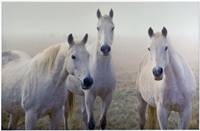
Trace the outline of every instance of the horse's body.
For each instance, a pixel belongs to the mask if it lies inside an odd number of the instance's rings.
[[[23,109],[21,106],[21,87],[17,85],[19,85],[24,77],[28,63],[31,58],[26,53],[17,51],[7,51],[2,53],[2,97],[2,111],[5,111],[9,113],[10,114],[10,118],[8,127],[11,129],[15,129],[17,126],[17,122],[19,119],[24,113]],[[7,73],[10,72],[14,72],[15,74],[14,76],[13,73]],[[14,79],[15,81],[12,80]]]
[[[186,63],[182,56],[177,53],[170,44],[168,39],[165,34],[165,29],[163,29],[162,34],[158,33],[154,34],[149,33],[152,38],[152,43],[149,48],[150,53],[145,54],[144,58],[140,65],[139,74],[137,80],[138,93],[139,105],[138,109],[140,117],[140,127],[144,129],[145,121],[145,114],[147,103],[149,106],[149,118],[151,126],[155,128],[155,115],[157,114],[158,119],[159,123],[161,129],[166,129],[168,124],[168,117],[171,111],[179,112],[180,118],[179,128],[187,128],[188,123],[191,117],[192,109],[192,98],[195,87],[194,79],[191,71],[189,67]],[[163,72],[159,74],[158,68],[162,68]],[[151,72],[153,68],[153,73]]]
[[[106,93],[107,94],[108,94],[114,90],[116,82],[115,73],[112,61],[112,57],[111,55],[107,56],[104,56],[98,53],[98,49],[92,48],[96,50],[92,51],[90,61],[90,71],[93,77],[94,77],[94,82],[95,80],[94,87],[90,90],[94,90],[95,94],[98,96],[104,97]]]
[[[94,79],[94,83],[93,87],[88,90],[83,91],[79,90],[81,85],[79,84],[81,83],[78,84],[77,80],[72,77],[69,77],[66,82],[67,88],[72,93],[81,95],[85,97],[82,102],[82,106],[83,120],[87,129],[94,129],[95,125],[93,115],[93,107],[96,97],[98,96],[100,97],[102,101],[100,121],[100,127],[101,129],[105,129],[106,125],[106,114],[110,104],[112,100],[112,95],[115,88],[116,82],[115,75],[112,63],[112,57],[110,52],[112,43],[114,26],[112,22],[113,13],[111,9],[109,16],[107,15],[103,16],[102,17],[100,12],[98,9],[97,14],[97,16],[99,20],[98,27],[97,26],[98,34],[98,41],[96,45],[91,45],[88,49],[90,53],[90,72],[92,76]],[[66,118],[68,113],[66,111]]]
[[[46,64],[39,58],[43,58],[43,55],[46,55],[47,59],[52,59],[49,57],[57,57],[50,54],[56,55],[52,52],[48,52],[51,50],[58,54],[61,45],[56,45],[55,47],[51,47],[51,49],[47,49],[45,53],[41,53],[36,56],[32,59],[22,60],[24,61],[18,61],[11,63],[11,62],[4,66],[2,73],[3,73],[2,100],[2,104],[3,108],[11,114],[13,118],[19,118],[18,114],[22,114],[25,109],[26,115],[26,129],[32,129],[33,125],[35,125],[36,119],[37,119],[48,113],[48,110],[55,110],[62,108],[62,104],[59,103],[64,103],[64,89],[61,84],[60,87],[56,87],[57,83],[54,81],[58,81],[54,75],[55,71],[47,72],[49,71],[44,71],[40,68],[48,68],[48,65],[41,67],[40,63],[41,64]],[[65,77],[68,75],[60,70],[57,72],[61,73],[62,72]],[[57,98],[56,92],[62,97]],[[60,64],[64,65],[64,61]],[[67,56],[62,56],[63,59]],[[27,123],[32,124],[27,126]],[[64,45],[63,48],[67,49]],[[52,90],[54,87],[54,91]],[[64,51],[63,54],[64,55]]]
[[[29,55],[25,53],[20,51],[13,50],[11,51],[6,51],[2,52],[2,64],[3,66],[8,63],[11,62],[19,60],[23,60],[22,61],[26,59],[29,59],[31,57]]]
[[[9,128],[13,129],[17,127],[17,122],[21,114],[25,112],[25,129],[34,129],[37,121],[41,116],[49,115],[51,120],[51,129],[57,129],[61,128],[61,124],[64,120],[64,113],[63,107],[65,103],[66,95],[66,89],[64,88],[65,80],[69,74],[73,74],[78,79],[82,80],[83,76],[89,74],[89,68],[87,67],[89,60],[89,55],[86,50],[82,43],[86,44],[84,43],[88,40],[79,44],[74,45],[73,39],[72,35],[69,36],[70,42],[70,46],[69,50],[66,44],[60,44],[54,45],[46,49],[31,59],[26,57],[26,56],[19,58],[13,60],[4,65],[2,72],[3,73],[2,86],[2,106],[4,110],[10,113],[10,117]],[[81,67],[81,68],[71,61],[71,56],[73,54],[86,57],[83,59],[85,67]],[[82,66],[81,60],[79,65]],[[75,70],[74,66],[77,66]]]

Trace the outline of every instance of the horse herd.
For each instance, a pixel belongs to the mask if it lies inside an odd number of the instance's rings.
[[[68,44],[65,43],[53,45],[46,49],[42,52],[33,57],[21,51],[6,51],[2,53],[2,110],[9,113],[9,117],[8,129],[17,129],[18,120],[25,115],[25,129],[35,129],[37,120],[42,117],[48,115],[50,119],[50,129],[62,129],[63,123],[68,130],[68,117],[72,111],[74,95],[77,94],[82,96],[82,104],[81,108],[85,129],[95,129],[96,126],[93,115],[93,106],[97,96],[101,98],[102,102],[101,106],[100,125],[100,129],[105,129],[107,121],[106,114],[112,99],[116,84],[115,72],[113,68],[112,57],[112,48],[114,29],[113,16],[114,16],[112,8],[108,15],[102,15],[98,8],[97,13],[98,22],[97,27],[98,37],[96,44],[87,45],[88,34],[85,34],[82,40],[78,41],[74,40],[72,33],[68,37]],[[168,125],[168,118],[171,111],[175,111],[179,113],[180,119],[179,128],[183,129],[187,128],[192,112],[192,95],[195,90],[195,83],[194,78],[190,69],[183,58],[175,50],[170,43],[165,26],[160,32],[155,33],[151,27],[148,30],[148,34],[151,40],[144,57],[139,66],[138,74],[136,82],[138,102],[139,102],[138,109],[139,119],[138,123],[141,129],[144,129],[146,118],[145,112],[148,104],[148,117],[150,124],[150,128],[154,128],[156,118],[161,129],[167,129]]]

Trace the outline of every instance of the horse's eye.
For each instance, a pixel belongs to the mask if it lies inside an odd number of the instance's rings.
[[[100,29],[98,26],[97,28],[98,32]]]
[[[168,49],[167,45],[165,48],[165,51],[169,50]]]
[[[112,27],[112,32],[115,28],[116,27]]]
[[[72,55],[71,57],[72,59],[76,59],[76,56]]]
[[[150,48],[147,49],[150,51]]]

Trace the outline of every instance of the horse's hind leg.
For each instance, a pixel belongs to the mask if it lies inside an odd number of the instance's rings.
[[[102,101],[101,110],[100,123],[100,127],[101,129],[105,129],[106,127],[107,120],[106,117],[107,111],[111,103],[112,99],[112,92],[108,94],[106,94],[106,96],[101,97]]]
[[[180,118],[179,129],[186,129],[188,126],[190,118],[191,120],[192,112],[192,106],[190,103],[190,105],[185,107],[183,111],[179,113]]]
[[[15,114],[9,114],[10,119],[9,117],[8,129],[11,130],[16,129],[17,128],[17,124],[19,119],[19,116]]]
[[[87,116],[87,128],[90,129],[95,129],[95,123],[93,115],[93,108],[96,96],[94,95],[90,92],[86,92],[85,95],[85,101]]]
[[[139,117],[139,123],[140,129],[144,129],[146,118],[145,116],[147,104],[143,99],[140,93],[138,91],[137,96],[139,103],[138,107]]]

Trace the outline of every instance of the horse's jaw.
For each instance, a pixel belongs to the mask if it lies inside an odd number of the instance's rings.
[[[159,81],[161,81],[163,79],[163,75],[162,75],[158,77],[154,77],[154,80]]]

